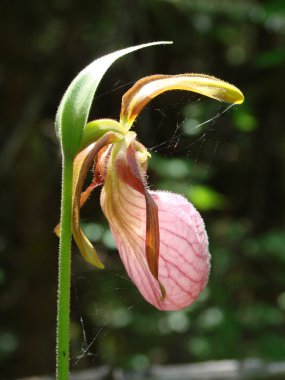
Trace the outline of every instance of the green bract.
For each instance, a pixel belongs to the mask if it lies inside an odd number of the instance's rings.
[[[65,157],[72,158],[80,151],[84,131],[88,118],[93,98],[96,90],[103,76],[110,66],[119,58],[134,51],[150,46],[162,44],[170,44],[173,42],[160,41],[131,47],[117,51],[97,59],[80,72],[70,84],[60,103],[56,117],[56,132],[61,144],[62,152]]]

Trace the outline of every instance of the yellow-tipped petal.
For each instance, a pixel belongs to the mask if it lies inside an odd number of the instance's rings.
[[[244,99],[242,92],[236,87],[226,82],[214,77],[202,74],[180,74],[178,75],[156,75],[145,77],[140,80],[123,96],[120,119],[121,122],[125,127],[130,128],[138,114],[140,113],[143,108],[150,100],[164,92],[174,90],[183,90],[195,92],[215,99],[224,102],[237,104],[241,104]]]

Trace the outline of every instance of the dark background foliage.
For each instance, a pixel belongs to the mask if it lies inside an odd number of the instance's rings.
[[[284,68],[285,58],[285,6],[283,0],[256,1],[252,0],[124,0],[86,1],[66,0],[32,1],[0,0],[0,19],[1,188],[0,275],[0,355],[1,379],[36,374],[53,373],[54,359],[58,241],[52,231],[59,218],[60,179],[60,156],[54,132],[54,116],[61,97],[68,84],[78,71],[95,58],[117,49],[144,42],[158,40],[174,40],[174,46],[150,48],[123,58],[110,69],[97,92],[91,117],[118,117],[121,95],[140,77],[156,73],[202,72],[218,76],[243,89],[246,99],[244,105],[226,110],[227,106],[186,93],[167,94],[158,98],[145,109],[136,126],[140,139],[152,152],[149,175],[152,188],[163,188],[183,193],[199,208],[206,222],[212,256],[212,270],[209,284],[196,303],[188,309],[178,312],[161,313],[145,302],[126,275],[99,207],[99,191],[95,192],[84,209],[82,223],[106,264],[107,270],[99,272],[85,263],[74,246],[73,254],[72,337],[72,367],[76,369],[107,364],[138,370],[143,369],[154,363],[182,363],[215,359],[260,357],[269,360],[282,360],[285,356],[285,236],[284,232],[285,198]]]

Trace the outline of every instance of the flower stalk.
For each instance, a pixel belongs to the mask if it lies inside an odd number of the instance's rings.
[[[73,171],[73,159],[63,158],[62,177],[61,217],[60,240],[59,250],[58,277],[58,292],[57,315],[57,334],[56,357],[56,380],[68,380],[69,372],[69,343],[70,321],[70,288],[71,266],[71,260],[72,208]]]

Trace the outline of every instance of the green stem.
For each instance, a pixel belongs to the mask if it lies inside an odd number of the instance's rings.
[[[63,159],[62,186],[61,211],[61,218],[59,256],[58,283],[57,328],[56,368],[57,370],[56,377],[57,380],[68,380],[69,374],[69,341],[70,319],[70,288],[71,266],[71,243],[72,209],[72,191],[73,169],[73,160],[69,159]]]

